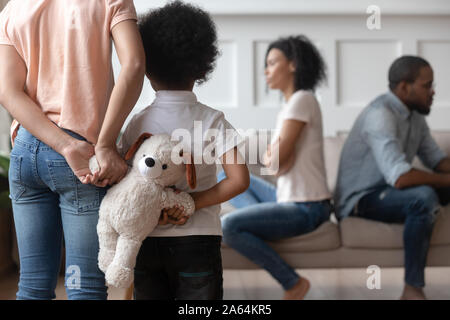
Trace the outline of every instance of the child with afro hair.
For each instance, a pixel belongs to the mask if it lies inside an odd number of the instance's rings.
[[[223,299],[223,294],[221,253],[220,249],[222,232],[219,215],[220,204],[245,191],[250,183],[248,170],[237,149],[243,140],[221,112],[199,102],[193,91],[195,83],[205,82],[209,74],[213,71],[218,54],[216,28],[209,14],[197,7],[178,1],[173,1],[161,8],[150,11],[139,18],[138,24],[146,54],[146,74],[156,94],[154,102],[132,118],[119,143],[119,149],[126,151],[137,138],[144,132],[155,134],[165,133],[174,136],[177,129],[189,133],[192,141],[182,141],[193,155],[197,179],[197,185],[192,192],[185,181],[181,181],[174,186],[178,190],[189,192],[195,203],[196,211],[190,218],[184,215],[182,208],[166,208],[162,211],[159,225],[144,241],[137,258],[134,276],[134,299],[146,299],[170,300],[175,299],[191,300],[206,299]],[[217,184],[216,171],[216,161],[221,163],[228,178]],[[199,146],[201,150],[213,150],[213,162],[204,160],[204,154],[196,154]],[[202,141],[195,141],[194,130],[202,129]],[[215,139],[209,139],[208,131],[213,130],[218,133]]]

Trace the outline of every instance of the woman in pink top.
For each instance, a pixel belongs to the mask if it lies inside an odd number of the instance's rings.
[[[132,0],[79,1],[73,0],[55,1],[49,0],[11,0],[0,14],[0,102],[15,119],[12,128],[13,147],[9,175],[10,187],[20,258],[20,277],[17,299],[53,299],[60,265],[62,236],[66,247],[66,291],[69,299],[106,299],[107,295],[103,274],[97,267],[98,242],[96,229],[99,205],[106,191],[105,187],[121,180],[127,171],[127,166],[117,152],[115,143],[123,123],[136,102],[142,89],[145,65],[145,56],[136,23],[137,18]],[[111,63],[112,39],[115,45],[122,68],[115,86]],[[89,170],[88,159],[95,153],[102,170],[94,175]]]

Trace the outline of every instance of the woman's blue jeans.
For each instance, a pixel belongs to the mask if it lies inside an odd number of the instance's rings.
[[[251,175],[249,189],[242,194],[230,200],[232,205],[239,209],[221,217],[223,233],[223,240],[226,244],[245,256],[253,262],[266,270],[287,290],[293,287],[298,281],[300,277],[291,266],[290,266],[280,257],[278,253],[269,246],[266,241],[272,241],[300,235],[311,232],[321,224],[329,219],[332,206],[328,200],[312,202],[298,202],[276,203],[276,187],[261,178]],[[223,172],[218,175],[219,181],[226,177]]]
[[[83,185],[74,174],[63,157],[21,127],[12,150],[9,174],[10,188],[10,195],[13,205],[14,219],[18,243],[20,263],[20,277],[16,299],[54,299],[61,261],[62,241],[64,236],[66,256],[66,266],[65,283],[68,299],[107,299],[107,291],[104,275],[97,266],[97,257],[99,248],[96,228],[100,203],[106,192],[106,188],[99,188],[92,185]],[[70,135],[81,140],[86,140],[71,131],[65,130]]]

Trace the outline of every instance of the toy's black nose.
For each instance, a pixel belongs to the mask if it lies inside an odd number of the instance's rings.
[[[145,162],[148,167],[153,167],[155,164],[155,162],[153,158],[147,158],[146,157]]]

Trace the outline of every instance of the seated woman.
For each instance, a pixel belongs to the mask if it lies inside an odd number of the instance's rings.
[[[315,47],[305,36],[293,36],[286,38],[282,38],[270,44],[266,54],[265,74],[267,83],[270,88],[280,90],[284,96],[285,103],[278,114],[275,135],[264,156],[264,165],[275,171],[278,178],[276,187],[260,178],[252,175],[249,190],[229,201],[238,209],[222,217],[223,241],[258,265],[267,270],[283,287],[285,291],[284,299],[303,299],[310,287],[309,281],[299,275],[265,242],[301,235],[313,231],[321,224],[329,219],[331,208],[331,195],[328,189],[324,162],[323,149],[322,117],[319,104],[314,94],[315,88],[326,78],[324,61]],[[219,175],[219,180],[227,178],[222,171]]]

